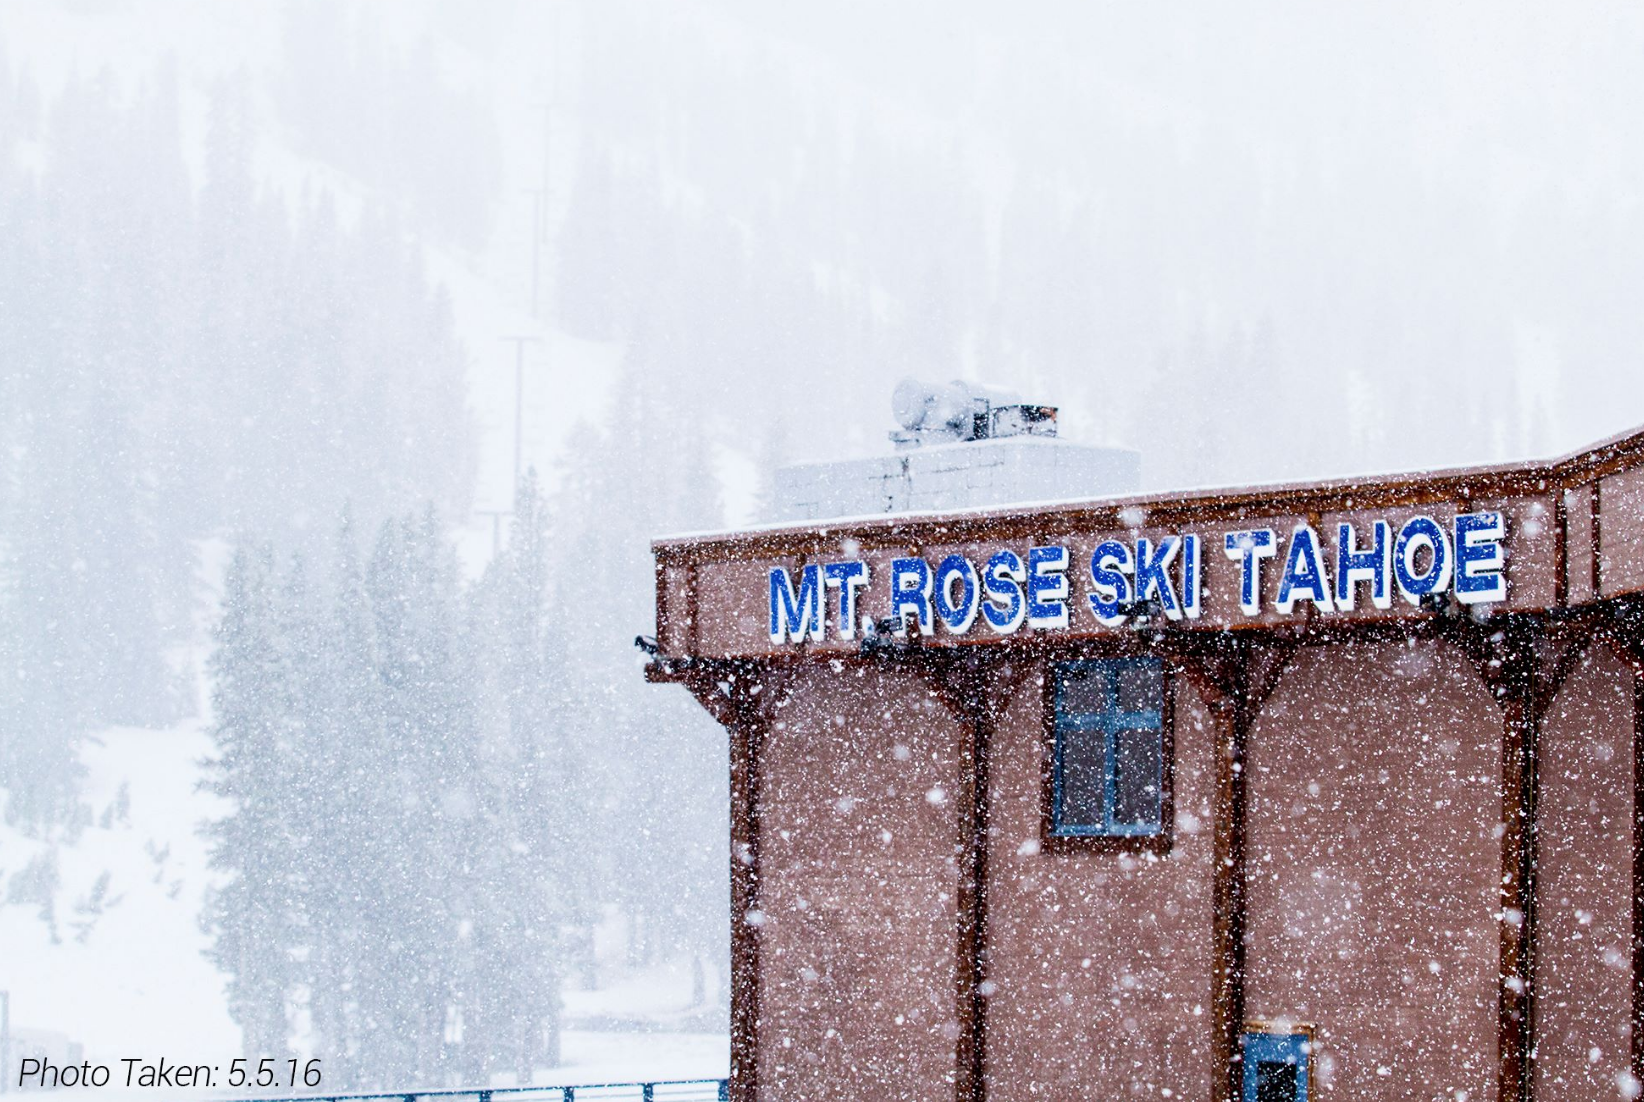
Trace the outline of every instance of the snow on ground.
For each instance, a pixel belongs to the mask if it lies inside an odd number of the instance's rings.
[[[602,1032],[567,1030],[563,1042],[565,1060],[561,1067],[540,1072],[534,1081],[545,1084],[575,1084],[721,1078],[728,1074],[729,1042],[726,1034],[677,1032]]]
[[[595,934],[595,958],[598,963],[599,985],[590,991],[578,988],[573,980],[564,991],[563,1014],[566,1028],[617,1030],[632,1028],[643,1031],[700,1029],[723,1018],[729,995],[723,990],[723,970],[712,962],[702,961],[700,976],[695,975],[689,955],[644,968],[617,967],[625,951],[626,924],[617,907],[606,905],[604,919]]]
[[[50,1031],[83,1046],[86,1059],[106,1061],[147,1054],[206,1060],[234,1057],[240,1039],[227,1014],[223,977],[203,955],[208,940],[197,922],[207,886],[206,844],[196,830],[201,821],[220,812],[220,800],[196,789],[200,761],[211,751],[210,740],[196,721],[166,731],[116,727],[97,734],[81,754],[87,773],[83,794],[90,820],[75,837],[51,846],[0,826],[0,879],[7,880],[55,847],[60,881],[55,897],[55,934],[36,903],[0,905],[0,989],[10,990],[13,1028]]]
[[[198,921],[211,874],[200,825],[225,811],[223,802],[198,788],[200,764],[213,750],[201,720],[168,729],[113,728],[100,732],[82,751],[86,821],[76,834],[48,843],[0,826],[0,885],[55,848],[60,883],[54,895],[55,936],[38,903],[0,900],[0,990],[10,991],[13,1032],[42,1041],[60,1063],[69,1057],[68,1045],[83,1046],[83,1059],[114,1066],[126,1056],[223,1065],[239,1055],[239,1034],[228,1014],[223,977],[203,954],[210,944]],[[634,971],[606,967],[617,946],[601,945],[603,988],[566,991],[563,1063],[537,1072],[536,1083],[575,1083],[720,1077],[728,1068],[728,1039],[724,1033],[696,1032],[717,1016],[696,1002],[695,980],[688,959]],[[719,971],[709,964],[702,979],[709,998],[719,989]],[[613,913],[602,931],[607,941],[620,934],[621,919]],[[222,1092],[179,1092],[204,1098]]]

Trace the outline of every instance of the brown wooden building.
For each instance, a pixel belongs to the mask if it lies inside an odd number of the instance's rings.
[[[1568,1102],[1637,1097],[1644,1066],[1639,719],[1644,701],[1644,432],[1550,463],[955,514],[899,516],[658,541],[655,681],[682,683],[730,732],[733,941],[732,1096],[745,1100],[1427,1099]]]

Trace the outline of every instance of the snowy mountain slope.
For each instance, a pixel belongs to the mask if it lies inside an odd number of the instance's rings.
[[[212,83],[250,72],[264,126],[258,128],[255,175],[294,203],[324,190],[346,223],[368,208],[394,209],[408,238],[422,241],[429,277],[446,291],[469,361],[468,401],[479,447],[475,509],[505,509],[513,493],[514,353],[502,335],[532,334],[544,340],[527,348],[521,452],[552,484],[556,458],[574,421],[603,419],[620,348],[572,338],[531,317],[529,264],[532,200],[523,189],[541,184],[541,113],[517,94],[528,82],[513,83],[528,60],[518,56],[499,72],[455,55],[450,62],[497,100],[507,172],[490,245],[468,252],[424,231],[409,206],[306,151],[282,126],[258,76],[280,63],[280,6],[271,5],[105,3],[8,6],[0,15],[0,49],[36,82],[46,103],[73,77],[102,73],[118,87],[135,88],[169,65],[178,72],[185,154],[198,170],[203,158]],[[86,1058],[110,1060],[138,1052],[212,1061],[238,1055],[239,1035],[228,1015],[222,977],[203,955],[210,941],[199,926],[210,877],[200,826],[224,809],[199,789],[199,762],[213,750],[202,717],[162,730],[115,728],[96,733],[82,755],[87,824],[43,842],[0,826],[0,990],[10,991],[13,1027],[57,1032],[85,1048]],[[476,573],[493,550],[489,517],[456,518],[467,564]],[[202,668],[216,614],[214,585],[197,630],[178,667]],[[538,314],[548,316],[550,247],[542,243]],[[557,172],[550,196],[562,207],[570,165]],[[573,1042],[566,1058],[584,1059]]]
[[[475,505],[480,510],[506,508],[512,493],[515,353],[503,336],[530,335],[544,340],[527,348],[522,454],[549,479],[575,419],[602,420],[620,348],[572,338],[533,316],[530,305],[533,190],[543,185],[543,61],[524,49],[505,52],[500,64],[491,64],[445,39],[434,39],[442,70],[477,93],[499,128],[504,174],[490,242],[478,253],[451,246],[417,222],[417,210],[302,148],[300,138],[283,126],[263,76],[281,65],[282,5],[275,3],[149,5],[114,1],[94,4],[25,4],[0,12],[0,45],[38,85],[46,102],[70,78],[101,74],[129,89],[153,80],[162,67],[175,66],[182,93],[184,149],[198,173],[207,136],[207,102],[214,82],[252,75],[259,134],[256,175],[293,203],[323,191],[331,195],[345,223],[367,207],[395,211],[404,233],[424,246],[430,278],[447,290],[470,364],[469,401],[480,449]],[[552,252],[548,231],[563,215],[579,139],[569,114],[557,113],[547,224],[540,247],[538,317],[551,314]],[[374,23],[374,30],[409,43],[430,32],[435,13],[393,4],[395,18]],[[474,530],[489,542],[490,520],[474,517]]]

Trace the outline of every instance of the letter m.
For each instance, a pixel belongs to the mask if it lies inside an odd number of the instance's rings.
[[[782,567],[771,569],[769,576],[769,628],[771,643],[780,645],[785,642],[802,642],[806,637],[817,643],[824,639],[824,591],[821,567],[814,564],[801,569],[799,590],[795,592],[788,570]]]

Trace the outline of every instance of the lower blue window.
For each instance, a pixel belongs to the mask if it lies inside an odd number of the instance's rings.
[[[1243,1079],[1242,1102],[1307,1102],[1311,1048],[1309,1035],[1297,1033],[1245,1033],[1243,1045]]]
[[[1070,662],[1055,664],[1055,714],[1051,830],[1053,835],[1134,837],[1159,835],[1164,829],[1166,757],[1164,722],[1164,675],[1161,661],[1151,658],[1124,658]]]

